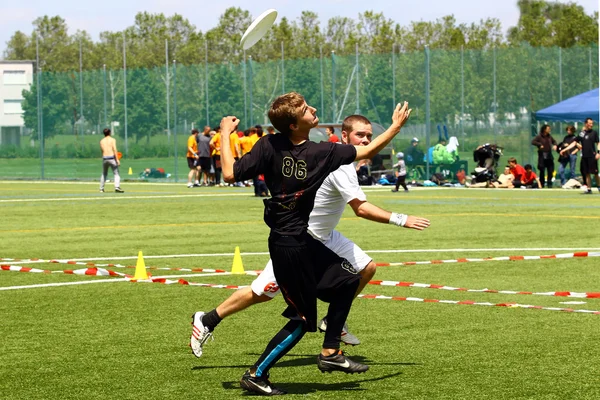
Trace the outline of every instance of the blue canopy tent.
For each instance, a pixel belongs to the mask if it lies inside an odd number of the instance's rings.
[[[579,121],[583,122],[586,118],[591,118],[595,121],[599,121],[599,89],[597,88],[590,91],[583,93],[560,102],[539,111],[535,112],[535,119],[543,121]]]

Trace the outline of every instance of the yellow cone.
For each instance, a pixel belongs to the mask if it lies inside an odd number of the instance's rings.
[[[145,263],[143,258],[142,251],[139,251],[134,278],[136,280],[145,280],[149,279],[146,269]]]
[[[133,175],[132,168],[130,167],[129,166],[128,175]]]
[[[231,272],[234,274],[243,274],[245,273],[240,253],[240,249],[239,246],[236,246],[235,249],[233,263]]]

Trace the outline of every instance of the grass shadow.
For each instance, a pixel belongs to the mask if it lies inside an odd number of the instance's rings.
[[[305,355],[294,354],[292,355],[288,354],[284,360],[278,362],[275,366],[275,368],[280,367],[299,367],[312,365],[316,365],[316,355]],[[384,362],[386,363],[373,362],[365,356],[356,355],[351,357],[354,361],[369,365],[388,365],[409,366],[422,365],[418,363],[404,362]],[[206,366],[200,365],[192,367],[192,370],[217,369],[218,368],[233,368],[248,369],[251,365],[216,365]],[[249,354],[254,356],[254,352]],[[259,354],[255,354],[255,355],[259,356]]]
[[[349,382],[327,383],[306,382],[300,383],[296,383],[274,384],[279,388],[288,392],[288,394],[308,394],[323,391],[365,391],[359,386],[363,383],[379,381],[396,377],[401,375],[402,371],[397,373],[366,379],[361,379]],[[223,388],[226,390],[240,390],[239,382],[223,382]],[[252,396],[255,395],[248,392],[244,392],[244,395]]]

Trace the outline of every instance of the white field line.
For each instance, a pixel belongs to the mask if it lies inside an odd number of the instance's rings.
[[[114,279],[103,279],[71,282],[53,283],[41,284],[18,286],[0,287],[0,291],[13,290],[38,288],[55,287],[75,285],[102,283],[128,282],[132,279],[126,278],[118,278]],[[174,279],[184,277],[201,277],[223,275],[231,275],[231,273],[212,273],[208,274],[198,274],[176,275],[154,276],[150,277],[153,279]]]
[[[600,248],[553,248],[550,247],[546,248],[477,248],[467,249],[463,248],[451,249],[409,249],[369,250],[365,250],[366,253],[434,253],[463,252],[472,252],[525,251],[600,251]],[[178,258],[201,257],[232,257],[235,253],[200,253],[198,254],[181,254],[144,256],[144,259],[159,259]],[[56,259],[60,261],[94,261],[117,260],[137,260],[138,256],[125,256],[121,257],[104,257],[82,258],[72,258]],[[269,252],[241,252],[241,256],[260,256],[269,255]],[[37,263],[40,261],[13,261],[9,258],[2,258],[1,260],[8,261],[12,264],[28,264]]]
[[[52,202],[75,201],[98,201],[130,199],[154,199],[177,198],[188,198],[211,197],[238,197],[240,196],[249,197],[249,193],[216,193],[212,194],[200,194],[178,195],[155,195],[133,196],[120,196],[122,195],[109,196],[83,197],[53,198],[40,198],[18,199],[1,199],[0,203],[12,203],[35,202]]]

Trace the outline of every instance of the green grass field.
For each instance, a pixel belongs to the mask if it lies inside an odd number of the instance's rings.
[[[279,315],[285,306],[281,297],[223,320],[199,360],[189,350],[190,316],[196,310],[210,311],[231,294],[232,290],[174,284],[134,283],[104,277],[0,271],[0,399],[225,399],[245,397],[237,382],[285,320]],[[289,392],[291,398],[332,399],[600,399],[598,337],[599,315],[536,309],[358,298],[348,320],[351,331],[361,339],[362,345],[347,349],[350,355],[369,364],[371,369],[363,375],[320,374],[314,362],[324,336],[310,333],[271,371],[271,380]],[[186,189],[185,184],[123,184],[126,194],[98,193],[97,183],[0,182],[0,258],[97,259],[89,262],[134,265],[138,251],[143,251],[146,265],[164,268],[231,268],[235,246],[240,246],[245,270],[261,270],[267,260],[267,229],[262,220],[262,202],[247,188],[216,188]],[[547,190],[416,189],[408,193],[390,193],[389,187],[365,189],[370,202],[387,209],[431,218],[432,226],[423,233],[358,219],[348,207],[338,228],[379,262],[427,261],[473,257],[562,254],[585,249],[600,249],[597,228],[600,219],[599,194],[580,196],[579,191]],[[517,261],[493,261],[380,267],[374,279],[447,285],[460,288],[548,292],[600,292],[600,272],[596,257]],[[456,300],[592,310],[600,310],[600,299],[470,292],[368,285],[363,293],[426,299]],[[194,273],[171,270],[153,270],[152,275],[180,277],[194,283],[248,285],[253,276]],[[84,266],[2,260],[1,264],[60,271]],[[30,288],[26,286],[52,283],[65,285]],[[109,268],[132,274],[134,269]],[[585,304],[562,304],[578,300]]]

